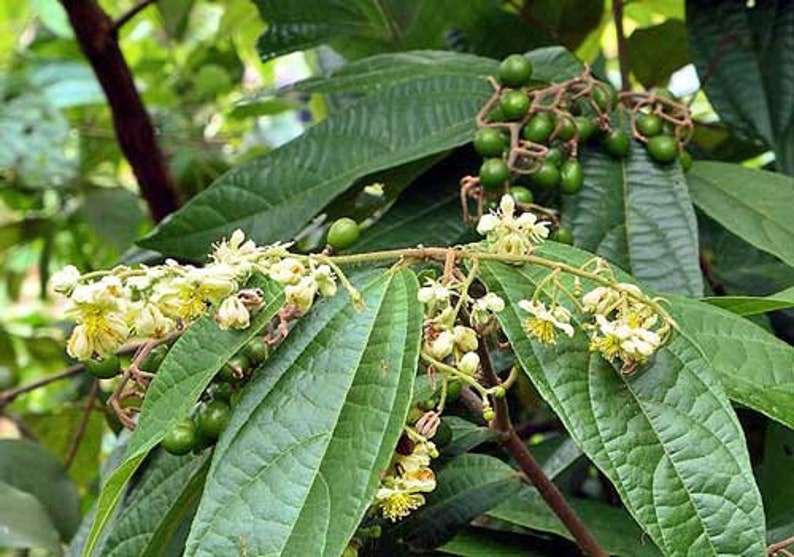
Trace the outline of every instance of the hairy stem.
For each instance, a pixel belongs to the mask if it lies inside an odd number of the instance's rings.
[[[125,21],[115,24],[95,0],[61,0],[81,49],[91,65],[108,100],[120,148],[130,164],[138,182],[141,193],[147,204],[153,220],[157,223],[179,207],[173,179],[168,168],[166,158],[158,146],[154,127],[135,86],[132,74],[120,48],[117,38],[118,26]]]

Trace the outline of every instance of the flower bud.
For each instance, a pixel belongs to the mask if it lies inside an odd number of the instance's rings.
[[[67,295],[72,291],[77,284],[81,276],[79,271],[74,265],[67,265],[67,266],[53,274],[49,281],[49,287],[52,292]]]
[[[248,310],[242,300],[236,296],[228,296],[221,304],[216,314],[215,319],[221,329],[225,330],[232,329],[246,329],[250,324],[250,315]]]
[[[454,337],[452,333],[448,331],[443,331],[429,344],[429,351],[434,358],[441,361],[452,353],[454,346]]]
[[[458,364],[458,369],[463,373],[470,375],[474,375],[479,368],[480,363],[480,359],[477,353],[473,352],[468,352],[463,355]]]
[[[140,310],[135,317],[133,324],[137,336],[145,338],[161,338],[175,328],[175,322],[164,315],[158,306],[152,303],[146,303]]]
[[[331,297],[335,295],[337,291],[337,285],[331,268],[327,265],[322,265],[313,270],[313,276],[316,281],[320,295],[324,297]]]
[[[296,285],[288,284],[285,288],[285,296],[287,303],[295,306],[303,312],[308,311],[312,305],[318,288],[316,280],[310,276],[304,276]]]
[[[272,265],[269,270],[269,274],[270,278],[283,284],[294,285],[298,283],[304,275],[306,271],[304,265],[298,260],[293,258],[287,257]]]
[[[464,352],[470,352],[476,350],[478,345],[478,339],[475,331],[468,327],[458,325],[454,327],[453,332],[455,345],[460,350]]]

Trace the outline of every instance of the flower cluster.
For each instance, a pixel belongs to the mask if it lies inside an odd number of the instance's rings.
[[[72,265],[54,274],[50,282],[50,290],[68,297],[72,303],[68,313],[76,323],[67,345],[68,354],[77,359],[104,358],[117,350],[130,338],[161,338],[175,331],[183,329],[212,309],[217,323],[221,329],[244,329],[249,327],[251,314],[264,303],[262,290],[244,287],[254,273],[260,273],[284,285],[286,301],[302,312],[308,311],[317,295],[332,296],[337,292],[336,277],[327,264],[316,264],[312,258],[299,259],[290,255],[285,246],[277,244],[260,248],[251,240],[246,240],[242,231],[236,230],[229,239],[216,244],[206,267],[196,267],[167,260],[164,265],[133,268],[120,266],[105,273],[91,273],[84,276]]]
[[[506,195],[501,198],[499,212],[486,214],[481,217],[477,226],[477,232],[486,237],[485,244],[489,252],[507,255],[527,255],[532,253],[535,245],[543,242],[549,235],[548,223],[541,221],[531,212],[525,212],[515,217],[515,202],[512,196]]]
[[[644,364],[664,344],[670,333],[672,324],[669,318],[661,316],[636,285],[616,282],[614,286],[599,286],[584,294],[580,299],[571,299],[586,315],[583,327],[589,336],[589,346],[591,351],[600,353],[609,362],[621,361],[623,373],[632,373],[638,365]],[[572,338],[575,334],[571,312],[554,299],[549,305],[537,299],[519,301],[518,306],[531,315],[522,322],[525,332],[540,343],[552,345],[556,344],[558,332]]]
[[[388,469],[382,478],[380,486],[375,496],[375,504],[385,518],[395,522],[408,515],[414,510],[422,506],[426,501],[422,494],[433,491],[436,486],[436,479],[433,471],[430,467],[431,458],[438,458],[438,453],[434,444],[414,429],[406,426],[404,436],[408,442],[403,444],[410,446],[410,450],[397,450]]]
[[[590,335],[590,349],[601,354],[604,358],[610,361],[620,360],[623,364],[624,372],[630,373],[639,365],[644,364],[661,346],[669,334],[671,327],[670,322],[661,318],[652,307],[641,301],[643,295],[640,289],[634,285],[626,283],[618,283],[615,288],[605,287],[598,287],[586,294],[582,300],[585,310],[594,315],[595,323],[587,325]]]

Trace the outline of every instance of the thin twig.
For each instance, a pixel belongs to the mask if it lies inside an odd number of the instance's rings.
[[[767,556],[774,557],[777,553],[786,551],[786,548],[789,546],[794,545],[794,536],[792,536],[783,540],[770,545],[767,549]]]
[[[621,89],[624,91],[629,91],[630,87],[629,70],[630,66],[629,61],[629,52],[628,45],[624,30],[623,21],[623,0],[613,0],[613,17],[616,33],[618,52],[618,57],[621,79]]]
[[[493,428],[506,438],[508,434],[512,429],[510,422],[509,411],[506,400],[503,398],[494,398],[494,406],[495,418],[492,425]],[[500,381],[493,368],[489,352],[486,346],[484,339],[480,339],[477,350],[485,382],[491,387],[499,385]]]
[[[120,29],[144,9],[150,5],[155,3],[156,0],[142,0],[142,1],[120,16],[113,25],[112,32],[116,36]]]
[[[57,381],[74,376],[82,372],[85,366],[82,364],[74,364],[55,374],[47,376],[33,382],[0,392],[0,409],[14,401],[18,396],[45,386]]]
[[[76,457],[81,442],[85,434],[91,414],[94,409],[94,404],[98,394],[99,381],[94,379],[88,396],[78,428],[74,435],[66,457],[64,465],[67,470],[71,467]]]

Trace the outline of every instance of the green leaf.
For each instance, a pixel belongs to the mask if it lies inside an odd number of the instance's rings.
[[[459,244],[471,230],[462,219],[459,183],[457,178],[437,180],[432,184],[422,182],[416,184],[405,192],[374,225],[364,230],[351,251],[362,252],[392,249],[420,244],[438,246]]]
[[[191,455],[177,458],[162,451],[157,453],[152,461],[146,467],[139,481],[125,498],[122,510],[114,521],[100,552],[103,557],[129,557],[165,555],[170,545],[184,545],[186,530],[180,535],[180,529],[189,524],[198,505],[209,463],[209,450],[199,456]]]
[[[182,39],[187,29],[190,14],[195,4],[195,0],[157,0],[156,5],[162,19],[164,27],[168,35],[178,40]]]
[[[629,557],[654,557],[662,555],[654,544],[648,540],[642,530],[625,511],[599,502],[579,498],[567,497],[568,503],[607,552],[611,555],[619,555]],[[518,493],[502,504],[489,512],[489,516],[530,529],[553,533],[572,540],[572,535],[545,502],[535,489],[523,486]]]
[[[495,263],[481,263],[481,280],[509,303],[498,318],[521,363],[542,396],[549,403],[575,441],[613,483],[630,513],[666,554],[692,553],[699,555],[760,555],[764,549],[764,521],[759,492],[755,486],[742,430],[719,383],[717,374],[689,335],[682,332],[656,354],[653,363],[630,378],[624,376],[589,349],[587,339],[581,331],[571,339],[561,338],[556,346],[550,348],[530,340],[523,331],[522,320],[526,315],[517,305],[518,301],[529,297],[547,271],[534,268],[514,268]],[[577,264],[585,262],[589,255],[570,248],[548,245],[538,253]],[[657,512],[675,506],[675,512]]]
[[[242,543],[249,555],[340,556],[375,494],[380,474],[388,465],[407,415],[417,363],[422,321],[421,307],[415,302],[418,284],[412,272],[404,270],[375,277],[361,274],[357,280],[367,308],[359,313],[344,294],[320,303],[309,319],[301,320],[276,353],[264,365],[246,391],[216,448],[205,491],[187,543],[186,556],[238,554]]]
[[[138,233],[138,229],[145,217],[139,203],[139,196],[123,188],[92,189],[84,198],[83,211],[86,221],[103,241],[111,244],[121,253],[132,245]]]
[[[482,529],[469,528],[460,533],[447,543],[437,549],[443,553],[463,557],[542,557],[544,554],[527,550],[526,541],[517,535],[492,532]]]
[[[533,80],[550,83],[558,83],[572,78],[580,74],[583,70],[584,66],[580,60],[568,50],[562,47],[556,46],[550,46],[531,50],[526,55],[532,63],[533,70],[532,75]]]
[[[400,83],[414,81],[419,78],[429,78],[441,75],[459,76],[468,78],[479,77],[483,79],[496,74],[498,70],[498,62],[493,59],[468,54],[445,51],[415,51],[375,55],[346,65],[326,76],[314,77],[298,82],[284,89],[286,91],[295,90],[305,93],[352,93],[373,94]]]
[[[0,482],[31,495],[37,499],[50,517],[53,524],[64,540],[68,540],[76,531],[80,522],[80,499],[75,484],[70,480],[62,463],[56,459],[38,444],[25,440],[0,439]]]
[[[794,171],[794,94],[787,85],[794,77],[794,12],[787,4],[772,0],[760,0],[750,5],[741,1],[688,0],[686,18],[694,60],[710,102],[719,114],[721,119],[747,133],[760,137],[775,150],[780,168],[789,174]]]
[[[494,457],[478,454],[463,454],[451,460],[440,469],[437,476],[437,488],[426,496],[426,504],[387,532],[390,537],[414,551],[419,551],[434,548],[447,542],[473,519],[493,508],[517,490],[521,482],[521,473]]]
[[[687,335],[698,345],[717,373],[721,382],[730,398],[762,413],[790,427],[794,427],[794,348],[747,320],[725,310],[703,303],[676,297],[671,299],[673,315]]]
[[[698,208],[733,233],[757,248],[777,256],[789,265],[794,265],[794,225],[788,209],[794,201],[794,179],[776,173],[750,169],[735,164],[702,161],[696,163],[687,175],[691,196]]]
[[[0,548],[40,548],[47,549],[57,556],[62,554],[58,533],[52,523],[50,517],[37,499],[28,493],[14,488],[10,485],[0,481],[0,499],[3,503],[0,507]]]
[[[169,351],[148,389],[137,426],[127,445],[123,461],[110,476],[99,494],[96,515],[83,553],[84,557],[90,557],[104,528],[117,504],[125,486],[146,456],[159,442],[170,427],[189,413],[201,394],[224,363],[236,353],[265,327],[283,304],[283,292],[275,282],[262,280],[256,284],[265,291],[266,304],[252,321],[251,326],[243,331],[221,331],[210,317],[205,317],[190,326]]]
[[[766,429],[765,445],[759,485],[763,498],[767,523],[767,527],[770,532],[777,529],[794,530],[794,509],[790,503],[794,495],[794,431],[772,422]],[[788,533],[770,539],[778,541],[792,535]]]
[[[364,99],[347,110],[335,114],[309,130],[301,137],[266,155],[243,164],[223,176],[211,187],[198,195],[141,242],[142,246],[172,255],[197,258],[206,253],[212,242],[242,227],[256,242],[264,244],[291,238],[314,215],[335,197],[343,192],[357,179],[372,173],[453,148],[468,142],[475,128],[474,116],[492,92],[488,83],[480,77],[440,76],[403,83]]]
[[[449,444],[442,448],[442,456],[449,457],[460,455],[486,442],[496,439],[498,435],[496,431],[488,427],[480,426],[462,418],[455,416],[445,416],[443,420],[452,430],[452,439]]]
[[[644,87],[649,88],[653,86],[665,86],[669,80],[672,73],[690,62],[692,57],[688,44],[687,31],[684,22],[676,19],[668,19],[660,24],[635,30],[628,39],[631,69],[637,79]]]
[[[662,166],[652,161],[641,144],[633,140],[631,154],[627,159],[615,159],[595,148],[587,149],[582,156],[585,180],[584,189],[577,195],[572,197],[563,219],[573,230],[576,246],[603,256],[657,290],[699,297],[704,292],[698,258],[698,237],[696,220],[683,174],[678,164]]]
[[[703,301],[731,312],[738,315],[747,316],[762,314],[767,312],[790,308],[794,307],[794,287],[792,287],[766,297],[740,296],[724,296],[706,297]]]

